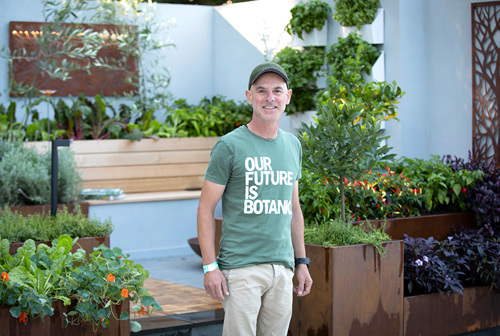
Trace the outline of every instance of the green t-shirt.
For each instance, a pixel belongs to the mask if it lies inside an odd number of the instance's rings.
[[[290,133],[280,130],[276,138],[268,139],[257,136],[245,126],[242,126],[220,138],[212,150],[205,178],[212,182],[226,186],[222,199],[223,222],[218,262],[221,269],[234,269],[259,264],[279,264],[294,269],[294,256],[291,238],[292,194],[294,184],[301,176],[301,145],[297,138]]]

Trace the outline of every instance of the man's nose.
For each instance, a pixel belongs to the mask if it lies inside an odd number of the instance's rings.
[[[273,101],[274,99],[274,95],[271,91],[270,93],[268,93],[267,97],[267,101]]]

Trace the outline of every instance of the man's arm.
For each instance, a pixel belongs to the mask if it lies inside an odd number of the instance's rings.
[[[202,255],[203,265],[207,265],[216,262],[215,239],[215,228],[214,211],[225,189],[225,185],[221,185],[205,180],[203,185],[197,213],[197,220],[198,238]],[[224,295],[229,295],[225,278],[219,268],[204,274],[204,284],[206,292],[213,297],[224,300]]]
[[[295,258],[305,258],[306,254],[304,240],[304,221],[302,212],[300,206],[298,184],[297,180],[294,185],[292,197],[292,217],[291,226],[292,242],[294,250]],[[295,274],[298,283],[298,287],[294,287],[294,292],[299,296],[304,296],[310,293],[313,281],[310,275],[307,265],[303,264],[296,265]]]

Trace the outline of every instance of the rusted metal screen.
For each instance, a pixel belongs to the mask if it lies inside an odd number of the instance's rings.
[[[138,75],[136,60],[131,56],[124,55],[116,46],[110,43],[99,50],[97,57],[116,66],[112,67],[92,67],[89,72],[79,69],[70,72],[71,79],[63,80],[53,78],[43,71],[43,62],[47,62],[55,59],[58,62],[68,61],[82,65],[90,59],[71,59],[70,55],[44,57],[44,51],[40,50],[37,39],[45,23],[41,22],[9,22],[9,47],[12,54],[23,49],[27,51],[23,57],[13,57],[10,72],[10,79],[18,85],[34,86],[39,90],[51,91],[56,96],[78,95],[82,93],[87,96],[99,94],[106,96],[119,95],[137,91],[137,86],[133,84],[136,80]],[[113,25],[95,24],[93,25],[83,25],[85,29],[89,28],[96,31],[104,31],[119,34],[119,28]],[[56,49],[58,43],[66,43],[62,40],[53,42]],[[18,94],[11,89],[11,95],[18,95]],[[131,82],[126,81],[127,76],[131,78]]]
[[[473,153],[474,159],[490,163],[495,162],[500,164],[500,129],[500,62],[499,58],[500,34],[500,1],[484,3],[471,3],[472,33],[472,58],[473,100]]]

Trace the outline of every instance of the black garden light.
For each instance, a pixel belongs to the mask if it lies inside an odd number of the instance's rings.
[[[52,140],[51,167],[51,216],[55,216],[57,211],[58,197],[58,147],[70,147],[70,140],[65,140]]]

